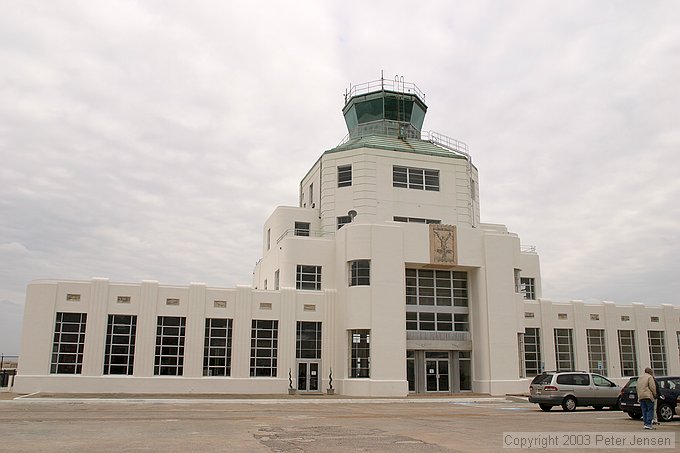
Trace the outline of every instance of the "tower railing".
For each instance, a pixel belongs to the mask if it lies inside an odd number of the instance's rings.
[[[397,77],[395,80],[387,79],[383,78],[350,86],[345,93],[345,103],[354,96],[371,93],[377,91],[392,91],[400,93],[411,94],[418,96],[424,103],[425,99],[425,95],[414,83],[408,82],[404,82],[402,78]]]

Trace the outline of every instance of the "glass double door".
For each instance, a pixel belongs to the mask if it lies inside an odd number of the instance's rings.
[[[449,357],[448,352],[427,352],[425,362],[426,370],[426,392],[449,392],[450,388],[450,378]]]
[[[297,366],[297,390],[301,392],[318,392],[320,383],[319,375],[320,371],[320,360],[299,360]]]

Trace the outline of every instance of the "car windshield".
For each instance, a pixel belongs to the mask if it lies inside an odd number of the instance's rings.
[[[553,375],[549,374],[542,374],[537,376],[532,380],[532,384],[545,384],[550,383]]]

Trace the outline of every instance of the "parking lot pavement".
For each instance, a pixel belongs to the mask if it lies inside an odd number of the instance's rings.
[[[597,411],[583,407],[570,414],[555,409],[546,413],[521,398],[448,397],[383,399],[311,397],[305,398],[200,399],[146,398],[37,398],[28,398],[0,401],[0,444],[9,451],[27,452],[136,451],[184,452],[189,451],[272,452],[336,452],[359,451],[382,452],[434,452],[503,451],[504,432],[642,432],[642,423],[631,419],[620,411]],[[680,439],[680,419],[660,425],[659,432],[675,432]],[[559,449],[547,449],[543,451],[563,451]]]

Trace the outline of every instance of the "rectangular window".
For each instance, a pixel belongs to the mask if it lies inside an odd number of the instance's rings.
[[[267,250],[270,250],[271,242],[271,229],[267,229],[266,236],[266,244]]]
[[[322,326],[321,322],[310,322],[298,321],[297,324],[296,347],[296,357],[299,359],[321,359],[321,350]]]
[[[394,216],[392,220],[396,222],[411,223],[434,224],[441,224],[441,220],[431,219],[420,218],[408,217]]]
[[[337,166],[338,187],[346,187],[352,185],[352,166],[350,165]]]
[[[522,378],[526,377],[525,360],[525,356],[524,333],[517,333],[518,348],[519,366],[519,377]]]
[[[350,355],[351,359],[350,370],[350,378],[370,378],[370,330],[350,330]]]
[[[541,365],[540,328],[525,328],[524,339],[524,363],[526,376],[534,376],[538,375],[543,371]]]
[[[589,368],[591,373],[598,373],[607,377],[607,359],[606,352],[605,331],[602,329],[586,329]]]
[[[349,262],[349,286],[366,286],[370,285],[370,260],[355,260]]]
[[[520,292],[522,293],[525,300],[536,300],[535,293],[535,278],[521,277],[520,282]]]
[[[274,277],[274,290],[279,290],[280,288],[280,270],[277,269],[275,272]]]
[[[466,332],[469,331],[469,318],[468,314],[462,314],[454,313],[454,331],[462,331]]]
[[[310,207],[313,208],[314,206],[314,187],[313,183],[309,185],[309,199]]]
[[[250,377],[277,377],[277,358],[278,336],[278,320],[252,320],[251,341],[250,372]]]
[[[347,215],[348,216],[338,216],[337,219],[337,228],[338,230],[344,226],[346,224],[351,223],[352,219],[351,216]]]
[[[638,368],[635,344],[635,330],[618,330],[618,341],[620,357],[621,372],[623,377],[629,377],[636,376],[638,372]]]
[[[308,222],[297,222],[296,220],[295,224],[294,235],[297,236],[310,236],[310,223]]]
[[[57,312],[56,315],[51,362],[51,368],[50,372],[53,374],[82,374],[83,353],[85,341],[87,313],[67,313]]]
[[[556,357],[557,371],[574,371],[574,359],[573,348],[572,329],[554,329],[555,351]]]
[[[439,170],[393,166],[393,187],[407,188],[412,189],[432,191],[439,191]]]
[[[206,318],[205,323],[204,352],[203,359],[203,376],[230,376],[231,368],[232,336],[232,319],[222,318]]]
[[[133,370],[136,336],[136,315],[108,315],[108,318],[103,375],[133,375]]]
[[[296,289],[307,290],[321,290],[321,266],[305,265],[297,265],[296,274]]]
[[[406,269],[405,273],[406,277],[406,305],[427,305],[464,307],[468,306],[467,272],[430,270],[424,269]]]
[[[650,358],[650,365],[656,375],[667,375],[667,366],[664,331],[648,331],[648,339]]]
[[[184,349],[186,321],[186,317],[159,316],[157,319],[157,329],[155,351],[155,358],[154,375],[162,375],[183,376]]]

